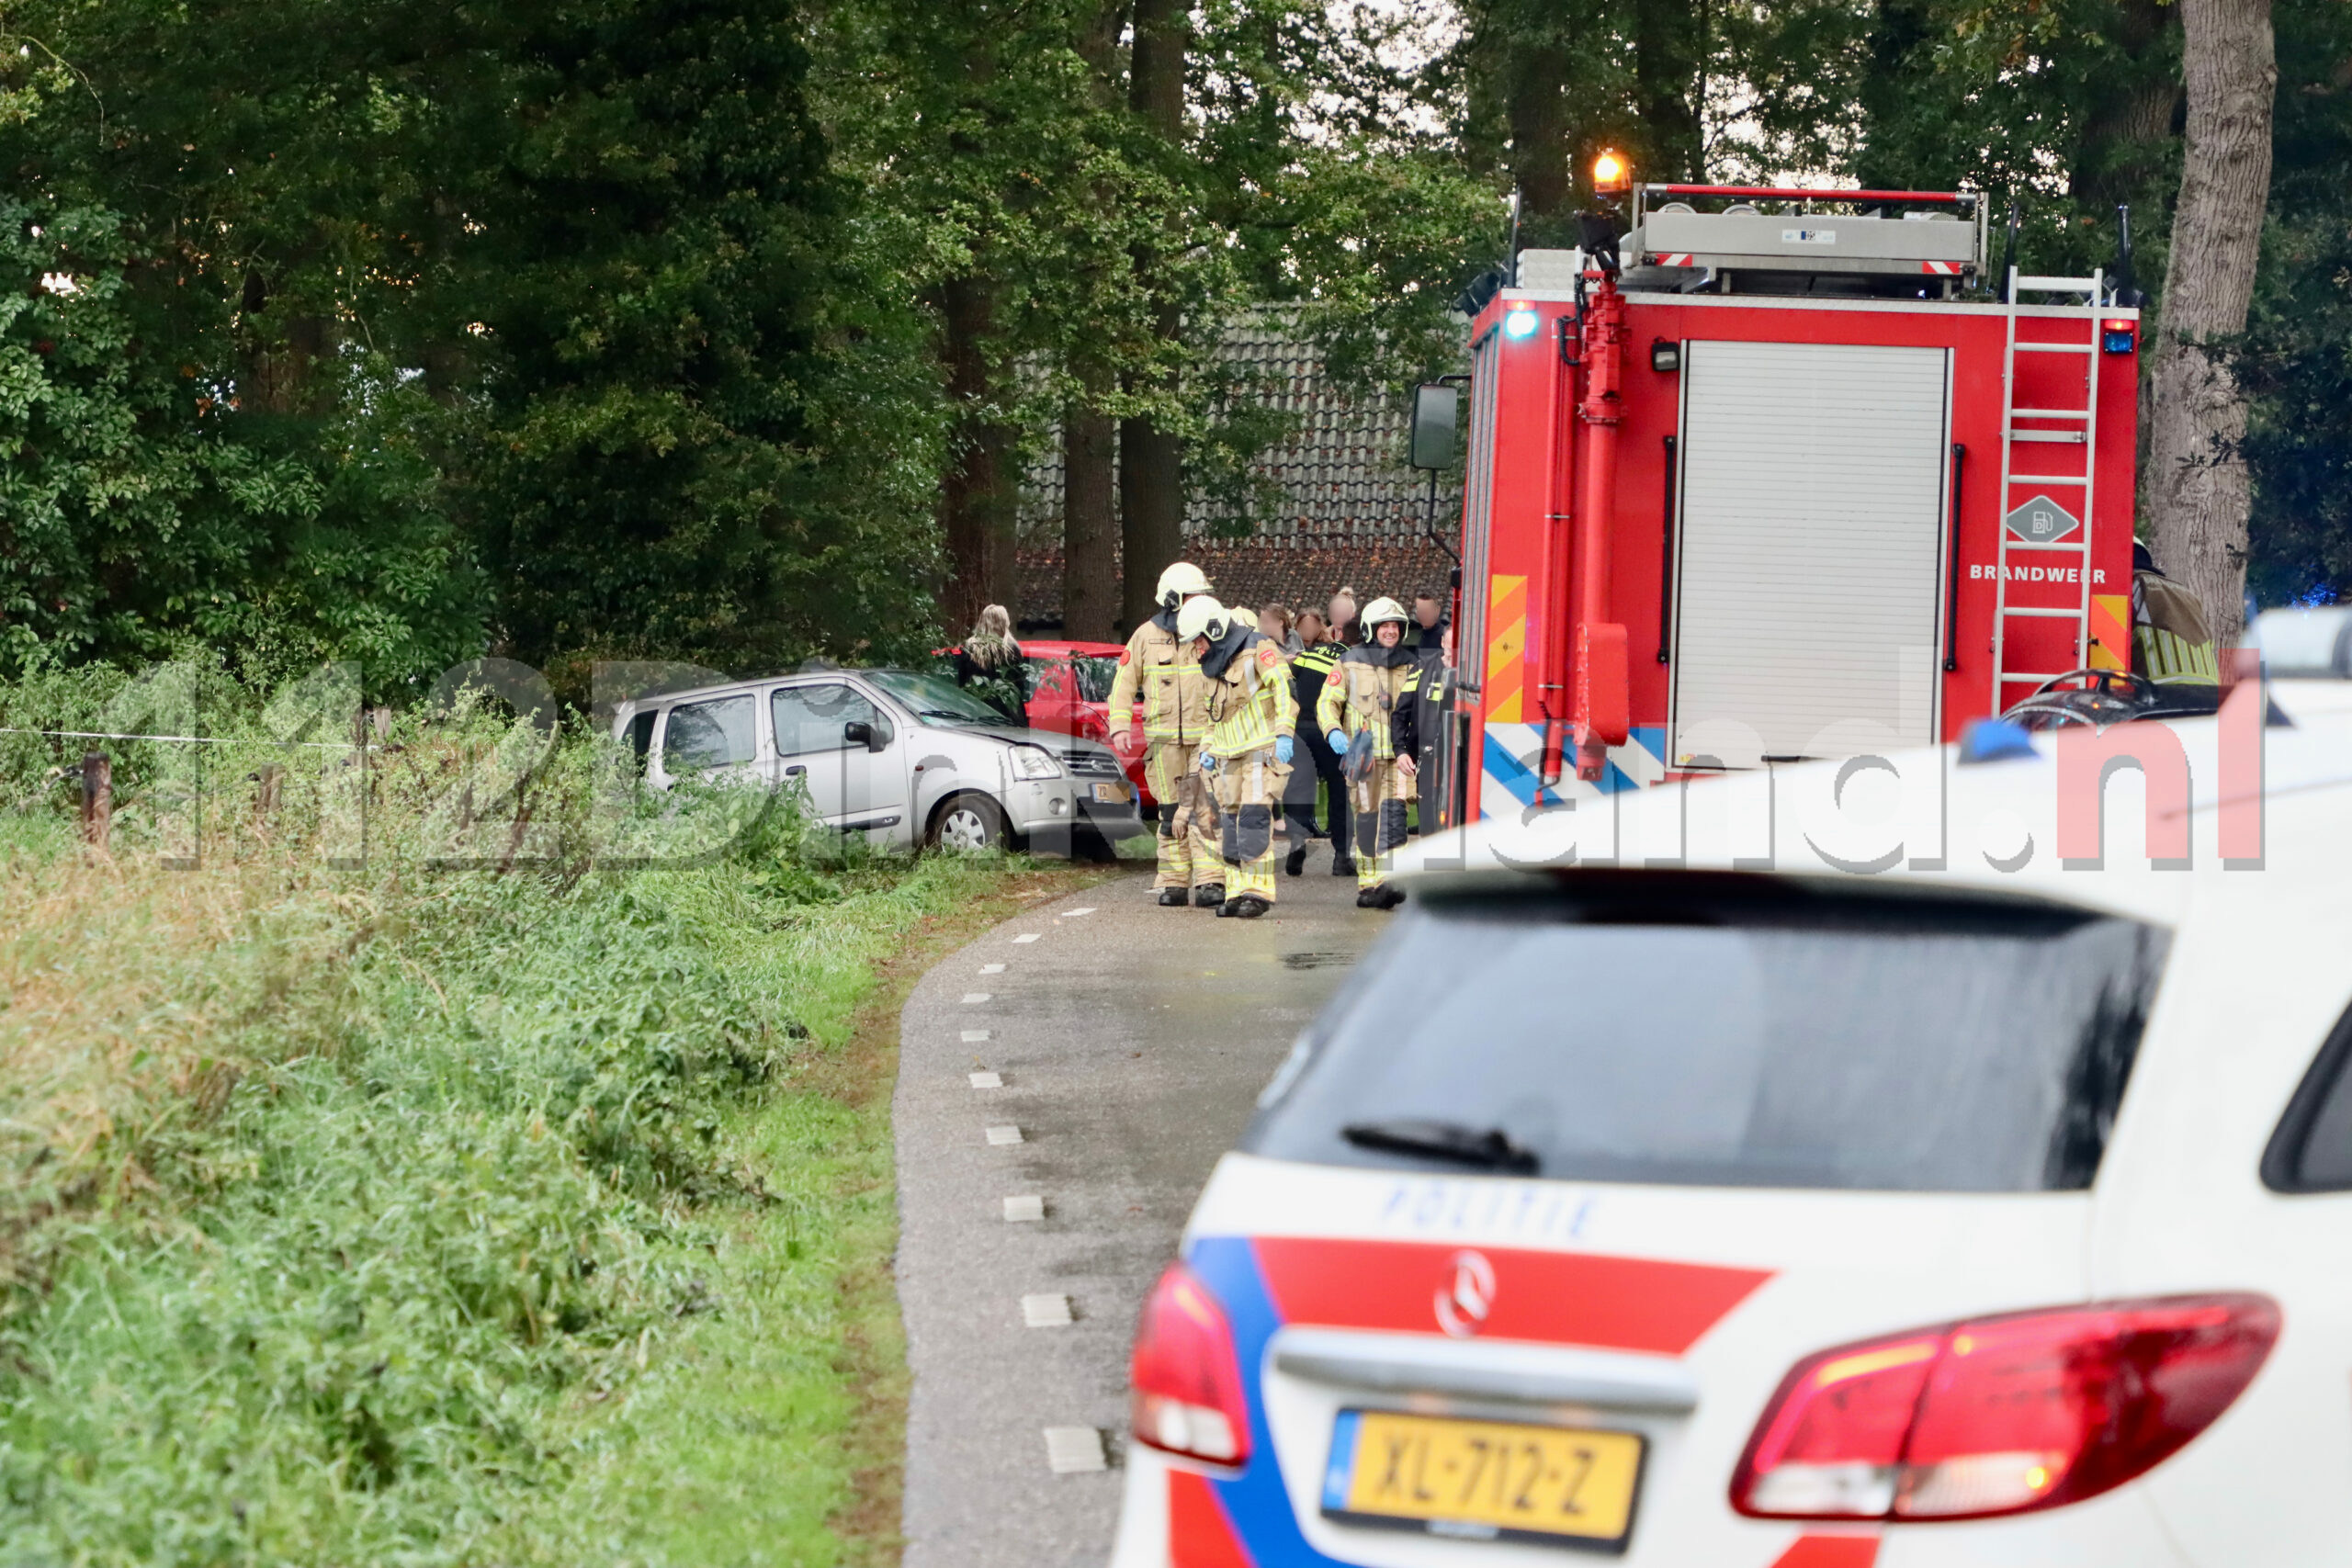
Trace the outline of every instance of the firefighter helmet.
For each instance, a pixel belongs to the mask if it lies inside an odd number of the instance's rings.
[[[1157,603],[1165,610],[1175,610],[1187,597],[1209,593],[1211,584],[1200,569],[1189,562],[1180,560],[1169,566],[1160,575],[1155,591]]]
[[[1180,641],[1188,641],[1196,637],[1206,637],[1212,644],[1221,643],[1228,634],[1232,624],[1232,615],[1216,599],[1203,592],[1184,601],[1177,615],[1176,631]]]
[[[1377,625],[1385,622],[1408,623],[1408,617],[1403,606],[1394,598],[1384,596],[1375,600],[1363,611],[1360,616],[1360,623],[1368,636]]]
[[[1257,613],[1244,606],[1236,606],[1229,611],[1230,618],[1253,631],[1259,629]]]

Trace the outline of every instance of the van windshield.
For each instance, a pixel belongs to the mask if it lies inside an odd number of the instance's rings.
[[[2118,1111],[2169,942],[2165,931],[2131,920],[2030,900],[1825,892],[1765,877],[1588,873],[1538,880],[1530,895],[1419,897],[1278,1075],[1241,1146],[1261,1156],[1331,1164],[1430,1169],[1483,1166],[1558,1178],[1642,1183],[1946,1191],[2078,1190],[2091,1184]]]
[[[927,726],[952,728],[972,726],[1015,727],[1004,714],[949,679],[918,672],[894,670],[868,670],[860,672],[906,705]]]

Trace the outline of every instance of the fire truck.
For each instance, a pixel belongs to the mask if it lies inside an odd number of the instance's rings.
[[[2126,238],[2113,278],[2021,275],[2013,218],[2002,276],[1988,276],[1986,203],[1973,193],[1631,184],[1614,212],[1584,219],[1578,249],[1521,251],[1512,278],[1475,316],[1455,648],[1460,731],[1444,818],[1468,821],[1682,778],[1934,743],[2072,673],[2128,666],[2139,321]]]

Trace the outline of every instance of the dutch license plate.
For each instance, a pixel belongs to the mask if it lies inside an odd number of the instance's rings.
[[[1099,803],[1124,804],[1129,799],[1128,785],[1118,783],[1097,783],[1093,784],[1093,799]]]
[[[1349,1523],[1411,1529],[1447,1538],[1518,1541],[1620,1553],[1629,1540],[1646,1442],[1639,1434],[1345,1410],[1338,1417],[1321,1498],[1324,1515]]]

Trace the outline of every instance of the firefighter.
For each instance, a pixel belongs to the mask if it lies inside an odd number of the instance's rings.
[[[1340,760],[1326,741],[1326,727],[1318,723],[1319,696],[1329,676],[1346,649],[1342,644],[1321,636],[1322,618],[1311,611],[1317,621],[1318,637],[1290,661],[1300,717],[1296,731],[1307,755],[1294,773],[1289,808],[1303,813],[1311,829],[1317,778],[1325,784],[1333,876],[1353,876],[1356,868],[1350,849],[1347,784],[1340,772]],[[1303,845],[1292,849],[1284,866],[1289,875],[1302,874],[1307,852]]]
[[[1333,751],[1345,757],[1355,831],[1359,908],[1392,908],[1405,900],[1402,893],[1385,885],[1393,851],[1407,841],[1408,815],[1418,767],[1413,755],[1417,738],[1414,711],[1419,671],[1418,654],[1401,644],[1408,615],[1394,599],[1383,596],[1363,610],[1362,620],[1369,639],[1347,651],[1329,675],[1317,704],[1317,719]]]
[[[1218,910],[1220,917],[1252,919],[1264,915],[1276,899],[1274,821],[1295,752],[1297,707],[1281,648],[1257,632],[1241,611],[1229,612],[1211,596],[1188,600],[1178,617],[1178,630],[1203,673],[1211,728],[1198,764],[1212,781],[1222,834],[1227,896]]]
[[[2200,602],[2193,592],[2164,575],[2145,545],[2135,540],[2132,587],[2132,670],[2163,687],[2219,687],[2217,647]]]
[[[1132,757],[1138,746],[1146,750],[1146,778],[1159,807],[1155,886],[1162,907],[1217,908],[1225,898],[1225,869],[1215,844],[1215,806],[1196,762],[1208,728],[1205,683],[1187,640],[1177,636],[1178,613],[1188,599],[1208,593],[1209,583],[1197,566],[1181,560],[1165,569],[1156,588],[1159,611],[1136,628],[1122,654],[1106,706],[1111,743],[1123,757]],[[1132,709],[1140,689],[1144,707],[1141,740],[1131,735]]]

